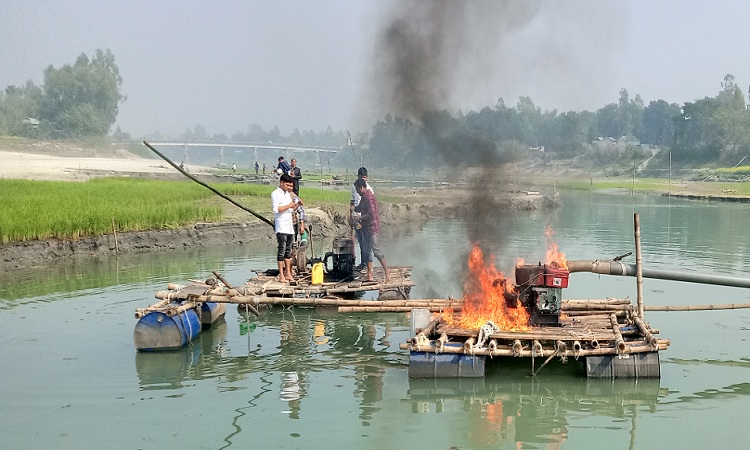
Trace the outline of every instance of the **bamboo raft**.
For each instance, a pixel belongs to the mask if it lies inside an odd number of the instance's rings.
[[[498,357],[531,358],[533,375],[556,357],[565,364],[570,357],[585,363],[587,375],[591,377],[659,377],[658,351],[666,350],[670,344],[669,340],[655,337],[659,332],[639,317],[629,300],[609,299],[589,300],[567,300],[563,302],[559,326],[539,326],[520,331],[502,330],[490,323],[478,330],[459,328],[450,324],[459,320],[459,315],[452,311],[435,314],[427,325],[416,330],[414,335],[408,342],[400,344],[400,349],[410,351],[410,377],[455,376],[470,377],[484,375],[484,364],[486,357],[494,358]],[[534,358],[545,358],[539,369],[534,369]]]

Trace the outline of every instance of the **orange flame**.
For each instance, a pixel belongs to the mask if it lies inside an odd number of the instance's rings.
[[[479,329],[490,320],[502,330],[513,331],[530,330],[529,324],[529,314],[523,306],[509,307],[504,294],[515,295],[512,282],[506,278],[504,274],[496,269],[491,256],[489,264],[485,262],[482,250],[475,244],[469,255],[468,263],[469,273],[464,283],[463,307],[458,323],[463,329]]]
[[[553,237],[555,233],[549,224],[545,229],[545,234],[547,246],[546,263],[555,266],[555,265],[561,268],[568,269],[566,255],[559,251],[557,243],[554,241]]]

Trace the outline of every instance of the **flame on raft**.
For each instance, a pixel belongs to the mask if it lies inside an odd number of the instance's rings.
[[[503,331],[526,331],[531,329],[529,322],[530,316],[526,308],[519,304],[515,307],[509,307],[505,298],[506,294],[511,296],[516,294],[513,282],[495,268],[493,254],[486,262],[480,246],[474,244],[468,258],[469,273],[464,283],[463,308],[459,317],[454,319],[452,309],[447,310],[443,317],[448,324],[466,329],[479,329],[490,320]],[[568,269],[566,256],[559,249],[553,237],[555,233],[551,226],[547,226],[545,230],[546,246],[546,264],[557,268]],[[517,267],[525,264],[524,259],[518,258],[516,262]]]
[[[560,252],[557,244],[554,240],[553,237],[555,233],[549,224],[545,229],[545,237],[547,246],[546,259],[547,264],[568,270],[566,255],[564,253]]]
[[[490,255],[489,261],[485,261],[482,250],[475,243],[469,255],[468,262],[469,273],[464,283],[463,305],[460,317],[455,322],[450,314],[446,314],[448,322],[465,329],[479,329],[490,320],[503,331],[517,331],[530,330],[529,321],[529,314],[525,308],[519,306],[514,308],[508,306],[504,294],[515,295],[513,283],[501,272],[496,269],[493,261],[495,256]]]

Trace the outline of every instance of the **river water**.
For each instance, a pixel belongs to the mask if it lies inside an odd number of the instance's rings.
[[[246,318],[229,306],[225,320],[181,351],[158,354],[138,354],[133,346],[134,310],[154,302],[153,293],[170,283],[205,278],[216,268],[234,283],[250,277],[251,269],[273,267],[273,241],[246,246],[124,256],[106,261],[64,263],[48,268],[0,275],[0,429],[4,448],[351,448],[527,448],[531,449],[742,448],[750,401],[750,312],[746,310],[706,312],[650,312],[645,318],[673,343],[661,356],[661,380],[587,380],[559,367],[544,368],[532,379],[529,366],[492,367],[483,380],[408,380],[408,355],[397,347],[411,336],[410,319],[403,314],[339,314],[329,309],[275,309],[241,327]],[[500,234],[485,236],[495,249],[499,269],[511,267],[517,256],[529,262],[544,259],[546,225],[555,229],[554,239],[569,259],[608,259],[633,250],[633,212],[640,213],[644,266],[745,277],[750,269],[750,205],[681,200],[621,193],[562,193],[562,207],[550,213],[497,213]],[[455,275],[470,245],[463,222],[435,219],[420,229],[384,231],[385,250],[390,264],[414,265],[413,298],[460,296],[460,282]],[[645,304],[663,305],[747,302],[750,290],[645,279]],[[576,273],[572,277],[564,298],[636,297],[635,279]]]

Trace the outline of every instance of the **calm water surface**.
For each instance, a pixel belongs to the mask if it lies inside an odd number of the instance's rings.
[[[494,367],[483,380],[408,380],[408,357],[397,345],[410,337],[410,320],[402,314],[347,315],[324,309],[276,309],[251,322],[249,333],[243,334],[239,324],[247,319],[230,306],[225,319],[183,351],[160,354],[139,354],[133,348],[134,309],[154,302],[153,293],[170,283],[206,278],[214,268],[236,283],[250,277],[250,269],[273,267],[274,242],[250,246],[123,257],[111,261],[61,264],[51,268],[4,274],[0,277],[0,430],[3,448],[354,448],[527,448],[532,449],[745,448],[750,402],[750,313],[746,311],[647,313],[647,320],[673,343],[662,355],[661,380],[586,380],[554,366],[531,378],[529,366]],[[518,256],[528,261],[543,259],[547,224],[556,231],[555,240],[569,259],[610,258],[633,250],[633,211],[641,213],[644,265],[659,268],[748,277],[750,205],[681,201],[652,195],[564,193],[562,208],[553,212],[497,216],[504,233],[486,238],[498,248],[498,266],[508,271]],[[414,265],[414,298],[460,294],[460,283],[454,275],[469,247],[464,224],[451,221],[435,221],[416,231],[391,231],[383,239],[390,264]],[[644,290],[647,305],[749,302],[749,290],[646,279]],[[635,297],[635,279],[574,273],[566,298]]]

